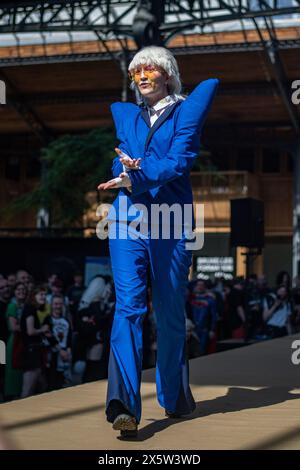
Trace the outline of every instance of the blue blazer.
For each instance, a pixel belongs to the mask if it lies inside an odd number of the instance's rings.
[[[145,216],[142,210],[136,211],[129,208],[134,204],[143,204],[148,209],[148,222],[150,224],[151,204],[161,204],[165,203],[169,205],[176,203],[181,205],[193,203],[193,197],[189,173],[195,160],[199,154],[201,131],[219,84],[219,79],[213,78],[201,82],[185,100],[180,100],[168,107],[155,122],[151,128],[147,109],[132,103],[115,102],[110,106],[116,130],[117,138],[120,142],[118,147],[132,158],[141,158],[140,170],[130,170],[129,175],[132,185],[132,193],[125,188],[121,188],[113,204],[114,211],[109,211],[108,220],[126,220],[131,221]],[[113,161],[112,170],[113,176],[117,177],[124,170],[118,156]],[[120,196],[124,197],[120,205]]]

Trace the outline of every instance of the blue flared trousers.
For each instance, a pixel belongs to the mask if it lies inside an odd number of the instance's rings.
[[[116,233],[116,238],[109,237],[109,244],[113,274],[116,292],[116,306],[110,341],[110,354],[108,368],[108,382],[106,404],[107,420],[112,423],[118,413],[112,405],[112,400],[118,400],[140,423],[142,407],[140,392],[143,352],[142,334],[143,330],[143,320],[147,312],[147,273],[150,266],[152,290],[152,300],[157,326],[156,392],[159,404],[167,410],[185,414],[192,412],[196,406],[189,385],[189,369],[186,346],[185,307],[185,296],[189,270],[191,263],[191,251],[185,248],[185,239],[151,239],[150,235],[135,237],[139,234],[132,229],[128,233],[128,224],[114,221],[110,228],[110,233]]]

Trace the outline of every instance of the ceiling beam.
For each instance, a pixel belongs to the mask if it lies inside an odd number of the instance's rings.
[[[116,37],[120,35],[135,36],[132,20],[132,12],[140,22],[142,17],[136,16],[143,10],[155,15],[156,8],[159,3],[155,0],[148,1],[138,0],[70,0],[66,1],[52,0],[43,0],[33,1],[8,1],[0,3],[0,33],[78,31],[92,31],[97,30],[105,34]],[[207,26],[222,22],[255,18],[263,16],[273,16],[300,13],[300,0],[294,0],[294,6],[281,6],[277,0],[256,0],[256,2],[249,0],[239,0],[235,4],[229,0],[194,0],[187,9],[187,3],[178,0],[163,0],[163,12],[158,7],[159,14],[156,15],[157,23],[165,43],[173,36],[184,30],[190,30],[198,26],[202,29]],[[150,24],[152,17],[148,15]],[[143,15],[146,20],[147,15]]]
[[[49,131],[33,109],[23,94],[21,95],[16,87],[13,83],[4,72],[0,70],[0,79],[4,81],[7,91],[7,105],[13,108],[27,125],[39,139],[43,144],[48,143],[51,138],[51,135]]]

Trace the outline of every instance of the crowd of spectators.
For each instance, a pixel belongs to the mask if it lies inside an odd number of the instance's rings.
[[[86,287],[81,272],[75,273],[72,285],[66,286],[58,274],[51,274],[46,283],[38,284],[25,269],[5,276],[0,274],[0,339],[6,346],[6,365],[0,365],[0,401],[24,398],[37,393],[106,378],[110,347],[110,336],[115,306],[115,294],[112,279],[108,276],[96,275]],[[186,328],[188,356],[192,358],[218,351],[218,343],[259,341],[279,337],[300,331],[300,276],[295,278],[293,287],[288,273],[283,271],[278,274],[275,287],[271,288],[264,276],[251,275],[248,279],[238,278],[228,282],[221,278],[214,281],[195,279],[189,283],[186,295]],[[156,321],[149,287],[148,292],[148,311],[143,324],[143,368],[154,367],[156,356]]]
[[[193,354],[198,355],[211,353],[217,351],[217,342],[252,342],[276,338],[300,331],[300,275],[294,279],[294,286],[291,286],[291,280],[289,275],[286,271],[282,271],[277,274],[275,286],[270,287],[265,276],[250,275],[248,279],[236,278],[231,281],[219,279],[214,282],[210,280],[193,280],[189,285],[186,306],[187,320],[190,324],[190,331],[193,335]]]

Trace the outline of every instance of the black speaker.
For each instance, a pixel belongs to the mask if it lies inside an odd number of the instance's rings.
[[[241,198],[239,199],[233,199],[230,201],[231,205],[231,230],[230,243],[232,247],[239,247],[237,246],[252,248],[262,248],[264,245],[264,205],[262,201],[251,198]]]

